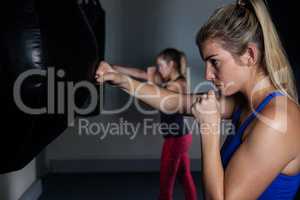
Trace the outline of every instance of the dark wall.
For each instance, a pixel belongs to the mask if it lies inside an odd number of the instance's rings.
[[[299,50],[300,38],[299,39],[300,34],[299,27],[298,28],[299,22],[299,10],[297,10],[298,6],[297,5],[297,1],[293,1],[289,0],[285,1],[277,0],[269,0],[268,3],[273,19],[278,30],[289,58],[294,71],[295,77],[297,82],[298,92],[299,95],[300,91],[300,58],[298,54]]]

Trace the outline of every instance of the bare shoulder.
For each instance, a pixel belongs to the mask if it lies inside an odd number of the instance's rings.
[[[288,134],[289,135],[299,135],[300,125],[299,121],[300,117],[300,108],[297,104],[287,97],[285,96],[277,96],[277,97],[273,99],[270,103],[262,112],[262,116],[267,117],[265,118],[270,120],[266,122],[270,122],[273,126],[278,128],[282,128],[282,132],[284,132]]]
[[[290,151],[290,155],[297,156],[300,151],[300,125],[299,121],[300,117],[300,111],[299,106],[285,96],[278,96],[271,101],[261,112],[257,114],[257,119],[251,135],[249,135],[253,142],[263,141],[267,141],[283,147],[287,150]]]

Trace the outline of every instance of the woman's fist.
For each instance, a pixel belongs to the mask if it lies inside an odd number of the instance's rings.
[[[202,95],[196,99],[196,100],[193,104],[192,108],[192,112],[195,117],[198,121],[200,123],[211,124],[220,123],[221,118],[220,107],[219,103],[215,95],[215,91],[211,90],[206,94]]]
[[[155,83],[155,77],[157,72],[157,68],[155,66],[151,66],[147,68],[147,75],[148,83]]]
[[[104,61],[101,61],[99,65],[95,75],[96,82],[102,84],[106,82],[110,83],[114,85],[122,85],[125,81],[126,83],[126,77],[122,74],[113,69],[113,67],[108,63]]]

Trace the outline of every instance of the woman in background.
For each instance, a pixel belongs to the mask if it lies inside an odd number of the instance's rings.
[[[178,177],[183,188],[186,200],[197,200],[197,194],[196,189],[190,169],[190,165],[189,150],[192,143],[192,136],[188,129],[185,125],[183,115],[172,112],[167,113],[163,112],[160,112],[161,122],[161,126],[160,131],[163,135],[164,139],[161,156],[160,169],[160,185],[159,200],[173,200],[173,193],[176,177]],[[156,61],[157,67],[148,67],[146,72],[137,68],[114,65],[111,67],[120,73],[122,73],[141,80],[147,80],[149,84],[156,85],[170,91],[177,93],[187,93],[186,71],[187,65],[185,54],[176,49],[172,48],[167,48],[158,54]]]

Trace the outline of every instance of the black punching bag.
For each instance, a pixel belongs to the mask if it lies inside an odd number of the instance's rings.
[[[0,153],[1,162],[0,167],[0,174],[20,169],[27,165],[43,148],[58,136],[70,125],[68,109],[70,102],[74,103],[78,108],[83,107],[90,94],[86,88],[78,88],[73,99],[68,98],[68,84],[75,86],[78,82],[89,81],[91,86],[97,62],[103,59],[104,53],[105,15],[98,1],[90,0],[66,0],[62,1],[56,0],[14,0],[8,2],[9,5],[1,6],[0,52],[0,104],[2,118],[1,122]],[[24,106],[32,110],[27,111]],[[94,85],[94,90],[98,89]]]

